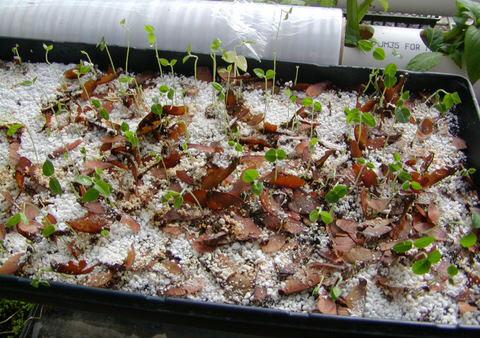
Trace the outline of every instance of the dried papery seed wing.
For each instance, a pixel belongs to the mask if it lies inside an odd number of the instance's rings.
[[[190,148],[195,149],[199,151],[208,154],[221,153],[225,150],[222,147],[218,146],[211,145],[195,144],[190,143],[188,144],[187,144],[189,149]]]
[[[227,238],[228,234],[224,231],[214,234],[204,234],[200,236],[193,242],[192,246],[194,250],[200,253],[205,253],[214,251],[218,246],[223,245],[229,243]]]
[[[240,137],[238,141],[240,144],[250,146],[248,147],[262,149],[266,147],[272,147],[272,146],[269,141],[263,138],[259,137],[253,137]]]
[[[261,235],[261,231],[255,223],[251,218],[243,217],[235,214],[233,218],[236,226],[234,227],[233,232],[237,240],[243,241],[253,239],[257,239]]]
[[[316,97],[327,90],[330,87],[331,83],[327,81],[323,81],[325,82],[316,83],[308,86],[305,90],[306,95],[310,97]]]
[[[436,204],[432,201],[428,206],[427,213],[428,220],[433,224],[437,225],[440,218],[440,210]]]
[[[113,71],[110,67],[107,72],[103,74],[102,75],[97,81],[97,85],[100,85],[108,83],[112,81],[117,78],[120,74],[119,72],[113,72]]]
[[[81,99],[84,100],[88,100],[92,95],[97,86],[97,81],[92,79],[90,79],[85,82],[82,87],[83,90],[81,94]]]
[[[320,313],[325,314],[332,315],[336,315],[338,314],[337,309],[337,305],[332,299],[327,296],[320,295],[317,301],[316,308]]]
[[[169,128],[168,132],[169,138],[173,139],[174,140],[178,140],[185,134],[187,130],[187,126],[186,125],[184,122],[180,122],[176,124],[173,127]]]
[[[210,68],[202,66],[198,67],[197,68],[197,78],[198,80],[208,82],[212,82],[213,76],[211,71]]]
[[[132,269],[133,265],[135,261],[136,256],[136,252],[133,244],[132,244],[129,249],[127,253],[127,255],[123,263],[123,265],[127,271]]]
[[[293,192],[292,198],[288,206],[290,210],[300,214],[307,215],[314,210],[320,206],[320,202],[313,193],[308,193],[300,189],[295,189]]]
[[[71,220],[65,222],[70,226],[76,231],[80,232],[93,233],[100,233],[103,228],[108,226],[109,222],[104,215],[94,214],[89,212],[86,216],[72,220]]]
[[[299,188],[305,185],[306,182],[302,179],[297,176],[289,174],[278,173],[276,177],[274,173],[272,172],[273,173],[269,174],[270,179],[268,181],[270,184],[282,187],[294,189]]]
[[[366,146],[368,142],[368,137],[369,131],[367,126],[363,125],[356,125],[354,128],[354,133],[355,139],[361,149],[365,149]]]
[[[183,198],[185,202],[190,204],[193,205],[197,205],[198,202],[202,207],[205,207],[207,202],[207,191],[203,189],[199,189],[190,192],[188,191],[183,194]]]
[[[282,249],[282,247],[286,244],[287,240],[286,236],[282,234],[273,234],[267,241],[267,242],[261,245],[261,250],[266,253],[273,253],[278,251]]]
[[[324,154],[320,159],[315,162],[315,167],[318,169],[322,167],[331,155],[335,154],[336,151],[332,149],[327,149]]]
[[[100,272],[93,274],[89,275],[85,284],[87,286],[98,288],[105,288],[109,286],[113,279],[113,275],[111,271],[109,270],[108,270],[104,272]]]
[[[388,199],[369,199],[371,198],[367,199],[367,206],[373,210],[375,212],[379,213],[384,211],[389,206],[390,202],[390,200]]]
[[[162,122],[161,116],[158,115],[152,112],[150,112],[141,120],[137,127],[137,131],[136,131],[139,136],[148,134],[157,129],[158,129]]]
[[[68,79],[77,79],[77,75],[76,71],[79,69],[76,67],[69,69],[64,72],[64,77]],[[80,73],[79,76],[81,77],[85,74]]]
[[[120,221],[120,223],[127,225],[134,233],[138,233],[140,230],[140,224],[132,217],[127,214],[122,214]]]
[[[89,266],[87,266],[87,262],[84,260],[83,260],[76,261],[69,261],[66,263],[59,263],[52,261],[51,264],[53,270],[60,273],[75,275],[87,274],[93,271],[95,265]]]
[[[223,210],[228,208],[232,206],[240,206],[244,203],[242,199],[234,195],[228,193],[216,191],[208,191],[205,204],[207,208],[214,210]]]
[[[367,101],[360,107],[359,108],[361,112],[371,112],[377,103],[377,100],[375,99],[370,99]]]
[[[273,133],[277,132],[278,126],[274,124],[272,124],[268,122],[264,121],[263,126],[263,128],[264,132],[269,133]]]
[[[427,117],[422,120],[419,125],[417,135],[418,137],[423,138],[428,136],[432,134],[434,126],[434,123],[432,119]]]
[[[163,112],[164,112],[168,115],[176,116],[180,116],[184,115],[188,113],[188,110],[186,106],[178,106],[167,105],[163,106]]]
[[[367,288],[367,280],[362,278],[360,278],[358,284],[354,286],[348,294],[344,299],[345,303],[348,307],[350,309],[357,309],[361,302],[363,302],[366,296]]]
[[[335,224],[336,224],[336,226],[345,232],[351,234],[355,234],[360,226],[360,224],[352,220],[342,219],[338,219]]]
[[[58,148],[48,155],[49,158],[52,159],[56,158],[65,153],[74,149],[80,145],[83,141],[84,140],[78,139],[64,146],[62,146]]]
[[[187,184],[192,185],[195,183],[193,178],[184,170],[177,170],[176,173],[176,177],[181,181]]]
[[[105,214],[106,211],[104,206],[103,206],[101,202],[88,202],[84,204],[84,206],[90,213],[97,214],[102,215],[100,214]]]
[[[21,260],[25,253],[16,253],[12,255],[0,266],[0,274],[9,275],[15,274],[20,268],[21,266]]]
[[[23,236],[31,240],[33,240],[40,232],[43,227],[43,225],[35,221],[31,220],[26,224],[22,222],[18,223],[16,226],[17,231]]]
[[[213,167],[207,169],[207,173],[202,179],[201,188],[207,190],[212,189],[216,187],[234,171],[238,165],[239,161],[238,159],[234,159],[227,168]]]
[[[429,173],[426,173],[422,178],[422,182],[419,183],[421,183],[423,187],[430,187],[444,179],[454,174],[456,170],[452,167],[447,167],[443,168],[437,169]]]
[[[359,158],[363,157],[363,154],[361,149],[360,148],[359,143],[354,140],[349,140],[348,139],[347,144],[349,147],[352,158]]]
[[[360,176],[360,179],[365,186],[367,188],[378,185],[378,179],[377,175],[374,171],[370,169],[365,166],[362,166],[357,163],[354,163],[352,167],[356,177]]]
[[[367,262],[371,261],[375,259],[373,252],[369,249],[362,247],[353,247],[353,248],[343,254],[343,258],[348,262],[354,264],[360,262]]]

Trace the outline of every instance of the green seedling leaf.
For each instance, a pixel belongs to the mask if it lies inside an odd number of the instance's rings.
[[[104,228],[103,228],[100,233],[101,236],[106,238],[107,237],[108,237],[110,233],[108,229]]]
[[[420,275],[421,275],[425,274],[429,272],[432,264],[427,258],[423,258],[414,262],[412,266],[412,270],[415,274]]]
[[[348,194],[348,186],[338,184],[331,189],[325,196],[325,200],[329,203],[336,203],[342,198]]]
[[[211,84],[214,89],[218,92],[219,92],[223,91],[223,87],[217,82],[212,82]]]
[[[262,80],[265,76],[265,74],[263,70],[259,68],[254,68],[253,71],[255,75],[259,78],[262,78]]]
[[[472,232],[464,236],[460,239],[460,245],[465,248],[469,248],[474,246],[477,242],[477,237],[475,233]]]
[[[60,184],[57,178],[55,177],[51,177],[49,181],[49,187],[51,191],[54,195],[58,195],[63,193],[61,192],[63,192]]]
[[[82,198],[82,202],[86,203],[87,202],[91,202],[97,200],[100,194],[96,189],[92,187],[93,188],[88,189]]]
[[[395,253],[400,254],[406,253],[408,251],[413,247],[413,245],[412,241],[408,240],[395,244],[392,248],[392,249]]]
[[[22,128],[23,126],[22,124],[18,123],[14,123],[9,125],[6,133],[8,137],[9,136],[10,137],[16,134],[18,130]]]
[[[43,175],[49,177],[53,175],[54,173],[54,168],[53,163],[49,160],[47,159],[44,163],[42,167],[42,169]]]
[[[368,126],[374,128],[376,125],[376,121],[372,114],[368,112],[364,112],[366,113],[363,113],[361,118],[361,122],[364,123]]]
[[[242,180],[246,183],[253,183],[259,176],[259,174],[257,170],[255,169],[247,169],[243,172],[242,176]]]
[[[270,69],[266,71],[265,78],[268,80],[273,79],[275,75],[275,71],[274,71]]]
[[[427,236],[418,239],[414,241],[414,246],[419,249],[422,249],[428,246],[434,242],[434,238],[432,237]]]
[[[332,223],[333,222],[333,218],[332,214],[326,211],[320,211],[320,216],[322,220],[323,223],[328,224]]]
[[[7,229],[11,229],[12,228],[21,222],[25,224],[28,224],[28,220],[24,213],[22,212],[20,212],[13,215],[9,218],[5,224],[5,226]]]
[[[90,102],[92,105],[93,106],[98,109],[99,108],[101,107],[101,102],[97,99],[94,98],[90,100]]]
[[[153,104],[152,104],[151,108],[151,112],[155,114],[160,116],[160,114],[161,116],[163,112],[163,108],[162,105],[158,104],[159,103],[155,103]]]
[[[109,197],[111,193],[111,188],[110,184],[101,179],[97,179],[94,181],[94,185],[93,188],[97,190],[101,195],[105,197]]]
[[[75,178],[75,182],[76,182],[82,185],[87,186],[91,186],[93,183],[92,179],[88,176],[84,175],[77,175]]]
[[[210,47],[211,51],[215,51],[219,49],[221,47],[222,43],[222,41],[220,39],[216,38],[214,39],[213,39],[211,44]]]
[[[317,222],[320,216],[319,211],[320,210],[316,209],[312,211],[309,214],[309,220],[313,223]]]
[[[405,123],[409,122],[411,114],[410,110],[408,108],[401,106],[397,106],[395,109],[395,118],[397,122],[401,123]]]
[[[457,275],[459,271],[457,267],[455,265],[451,264],[447,269],[447,272],[450,277],[453,277]]]
[[[252,193],[254,193],[256,195],[260,195],[262,192],[264,187],[262,182],[257,181],[257,182],[252,183],[251,188]]]
[[[110,118],[108,111],[104,108],[102,107],[98,112],[99,116],[104,119],[108,121]]]
[[[45,238],[49,238],[50,237],[55,233],[56,229],[55,230],[55,225],[51,224],[47,224],[42,230],[42,234]]]
[[[342,290],[337,286],[335,286],[331,288],[330,292],[330,296],[333,301],[335,301],[341,296],[342,292]]]
[[[310,97],[305,97],[302,101],[303,106],[308,107],[312,106],[313,102],[313,99]]]
[[[428,254],[427,257],[428,261],[432,264],[437,264],[441,259],[441,254],[439,250],[437,249]]]

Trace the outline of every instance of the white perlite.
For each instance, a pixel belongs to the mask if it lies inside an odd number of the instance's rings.
[[[196,239],[205,232],[230,231],[229,218],[206,212],[206,221],[173,221],[160,227],[159,223],[170,208],[161,201],[167,190],[191,189],[187,183],[174,179],[178,171],[185,171],[197,184],[206,175],[208,166],[228,167],[238,152],[227,144],[231,138],[255,135],[258,129],[239,121],[239,135],[226,135],[225,128],[229,118],[222,103],[218,102],[210,84],[181,76],[166,75],[152,79],[152,85],[143,91],[144,104],[148,110],[157,96],[162,104],[173,103],[159,93],[160,85],[167,85],[175,89],[173,104],[188,106],[189,116],[180,118],[188,124],[187,131],[178,141],[197,145],[223,147],[223,152],[214,154],[190,148],[175,167],[166,171],[174,185],[154,169],[142,173],[142,178],[136,183],[130,172],[122,169],[105,170],[102,177],[112,185],[113,192],[108,202],[102,202],[110,222],[107,234],[74,233],[67,223],[88,214],[72,185],[73,178],[84,170],[84,161],[101,161],[115,158],[109,150],[101,152],[102,138],[110,128],[103,123],[104,130],[78,123],[67,124],[69,117],[57,116],[65,126],[42,131],[45,121],[40,108],[62,94],[61,87],[77,88],[76,80],[65,80],[61,74],[73,65],[25,64],[21,66],[6,63],[0,65],[0,121],[23,123],[31,134],[23,131],[18,155],[26,157],[39,167],[55,149],[79,139],[83,140],[80,146],[54,159],[55,173],[63,188],[63,194],[52,197],[48,190],[48,180],[36,169],[37,182],[27,182],[41,186],[31,199],[23,192],[15,202],[18,206],[30,201],[42,209],[36,221],[41,222],[48,213],[57,219],[56,229],[63,234],[48,239],[39,234],[30,241],[14,230],[8,230],[0,248],[0,263],[4,263],[13,253],[25,253],[25,265],[20,272],[26,276],[88,285],[90,276],[110,272],[115,275],[113,288],[150,295],[158,295],[200,285],[194,292],[184,292],[187,297],[206,301],[265,306],[291,311],[316,312],[316,298],[309,290],[286,296],[279,294],[286,280],[311,264],[329,262],[323,253],[332,249],[332,241],[324,225],[306,223],[307,231],[296,235],[289,235],[288,249],[269,253],[262,251],[262,245],[277,233],[259,225],[260,234],[256,240],[233,240],[206,253],[199,253],[193,245]],[[480,315],[478,309],[460,316],[456,297],[469,290],[478,300],[479,288],[467,289],[468,282],[467,273],[479,275],[479,256],[460,254],[459,238],[470,231],[469,210],[479,202],[458,173],[419,194],[418,200],[428,204],[433,198],[440,211],[439,228],[445,231],[448,239],[434,243],[446,261],[456,264],[462,271],[454,280],[454,285],[444,282],[438,291],[428,291],[435,281],[435,272],[418,277],[399,259],[387,265],[377,261],[352,267],[350,278],[339,282],[344,297],[363,279],[367,280],[366,296],[358,308],[350,309],[350,315],[385,319],[425,321],[447,324],[479,325]],[[393,152],[400,152],[403,160],[435,154],[430,170],[463,164],[466,157],[454,147],[448,126],[457,122],[453,113],[443,117],[433,108],[416,101],[411,113],[418,119],[429,117],[437,119],[438,131],[424,140],[416,138],[417,126],[411,123],[397,124],[386,118],[382,128],[389,135],[401,135],[398,141],[382,149],[364,151],[364,157],[380,172],[380,165],[392,162]],[[325,163],[321,171],[323,183],[329,184],[335,180],[347,180],[352,162],[344,137],[352,127],[346,125],[344,107],[355,107],[357,93],[325,91],[316,98],[323,106],[314,130],[320,143],[312,150],[313,161],[319,160],[329,148],[337,151]],[[263,90],[244,90],[243,99],[252,112],[265,114],[265,121],[277,125],[288,122],[300,106],[290,102],[284,93],[264,96]],[[13,197],[18,193],[8,155],[8,142],[3,131],[0,135],[0,192],[9,191]],[[357,191],[353,191],[332,207],[336,217],[359,221],[364,220]],[[148,111],[138,109],[133,113],[123,105],[120,99],[115,99],[110,116],[112,122],[119,123],[126,121],[134,131]],[[75,276],[54,272],[51,264],[81,260],[94,267],[92,272]],[[290,137],[291,131],[284,130],[277,143],[292,157],[303,138]],[[310,173],[305,163],[293,160],[277,163],[284,172],[299,176]],[[242,163],[217,191],[229,191],[248,164]],[[116,80],[97,88],[97,93],[114,97],[121,82]],[[140,224],[138,234],[119,221],[122,213],[127,213]],[[376,280],[378,274],[389,280],[389,287],[403,290],[398,296],[391,296]],[[163,151],[162,143],[144,143],[142,156]],[[375,190],[376,197],[390,198],[391,193],[386,186]],[[132,250],[136,253],[133,265],[126,271],[124,265]],[[262,176],[271,172],[275,166],[265,163],[259,170]],[[11,208],[6,198],[0,195],[1,211]],[[182,95],[185,87],[198,89],[197,95]],[[275,197],[281,201],[292,193],[279,190]],[[261,211],[261,203],[250,201],[251,210]],[[36,79],[32,86],[19,86],[20,81]],[[185,214],[190,215],[198,211],[198,207],[189,205]],[[101,125],[91,110],[85,116]],[[264,150],[247,152],[252,156],[263,156]],[[0,215],[0,223],[4,223],[11,212]],[[264,300],[257,300],[259,289],[264,293]],[[312,192],[311,185],[303,187],[305,191]],[[177,120],[173,118],[168,122],[171,127]],[[81,102],[83,108],[89,102]]]

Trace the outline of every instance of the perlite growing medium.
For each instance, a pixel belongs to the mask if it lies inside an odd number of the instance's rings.
[[[86,67],[77,77],[75,65],[15,63],[0,63],[0,208],[0,272],[32,278],[34,284],[57,281],[145,294],[184,297],[208,301],[350,316],[478,325],[480,320],[480,303],[478,245],[471,241],[475,236],[477,196],[465,165],[464,142],[456,136],[458,118],[451,112],[441,113],[428,94],[413,93],[401,103],[401,84],[374,98],[340,90],[326,83],[310,85],[286,83],[272,94],[269,81],[266,93],[263,80],[243,76],[241,81],[225,77],[216,88],[207,82],[209,75],[199,69],[202,80],[168,74],[161,77],[144,74],[131,75],[135,79]],[[409,110],[411,114],[402,124],[395,116],[395,105]]]

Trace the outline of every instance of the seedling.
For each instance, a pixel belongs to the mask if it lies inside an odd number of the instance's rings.
[[[133,131],[129,129],[129,125],[125,122],[122,122],[121,126],[121,130],[124,136],[129,143],[134,148],[138,147],[139,143],[139,141],[136,132]]]
[[[337,203],[339,200],[347,195],[349,190],[347,186],[339,184],[336,184],[325,196],[325,200],[329,203],[334,204],[332,203]]]
[[[15,226],[21,222],[25,224],[28,224],[29,222],[24,212],[18,212],[6,220],[5,226],[7,229],[11,229]]]
[[[411,114],[410,110],[403,104],[409,99],[410,95],[409,91],[404,91],[406,92],[402,92],[397,102],[395,109],[395,118],[397,122],[401,123],[405,123],[409,122]]]
[[[7,127],[6,135],[10,137],[14,136],[20,129],[24,127],[24,125],[20,123],[14,123],[6,125]]]
[[[226,98],[225,91],[221,84],[217,82],[212,82],[211,84],[216,93],[217,97],[221,102],[225,101]]]
[[[210,56],[212,60],[213,66],[213,80],[215,83],[216,79],[217,65],[216,59],[216,55],[219,50],[221,50],[222,41],[220,39],[216,38],[214,38],[210,46]]]
[[[401,157],[399,153],[394,153],[393,156],[394,161],[388,165],[388,169],[394,176],[394,181],[400,180],[402,189],[406,191],[410,190],[417,192],[423,189],[422,188],[421,184],[413,180],[413,178],[411,174],[403,168],[403,163],[402,165]]]
[[[50,63],[48,59],[48,54],[52,49],[53,51],[53,44],[48,45],[44,43],[43,44],[43,48],[45,51],[45,57],[46,63],[50,65]]]
[[[284,21],[288,20],[289,16],[292,12],[293,11],[293,7],[291,7],[287,10],[283,10],[283,8],[280,12],[280,15],[277,27],[276,29],[275,42],[273,53],[273,75],[272,80],[273,78],[272,85],[272,95],[273,95],[275,87],[276,68],[277,54],[277,48],[278,38],[281,26],[282,20],[283,19]]]
[[[441,114],[443,116],[451,109],[456,105],[461,103],[461,100],[457,92],[450,93],[440,88],[425,101],[428,102],[434,99],[434,106]],[[443,94],[443,98],[442,95],[440,95]]]
[[[343,291],[338,286],[338,282],[337,284],[333,286],[330,290],[329,295],[330,297],[334,302],[342,295]]]
[[[267,93],[268,87],[268,80],[270,80],[274,78],[275,76],[275,71],[271,69],[267,70],[266,72],[263,70],[259,68],[257,68],[253,69],[253,71],[258,78],[263,79],[264,79],[265,85],[265,93]],[[273,96],[273,92],[272,90],[272,94]]]
[[[238,69],[243,70],[241,71],[246,72],[248,67],[246,58],[242,55],[238,55],[236,51],[236,48],[248,42],[241,42],[243,43],[238,46],[236,46],[233,50],[229,51],[223,51],[222,58],[224,61],[232,65],[233,67],[233,76],[236,77],[238,73]],[[227,72],[230,74],[230,71]]]
[[[108,111],[102,106],[100,100],[94,98],[90,100],[91,105],[93,106],[95,111],[97,112],[100,117],[108,121],[110,118]]]
[[[228,143],[228,145],[235,149],[237,152],[242,153],[244,149],[243,150],[243,146],[239,143],[233,140],[229,140]]]
[[[178,209],[183,205],[184,201],[182,194],[178,192],[170,190],[168,190],[162,198],[162,202],[171,205],[173,205],[174,208]]]
[[[45,225],[42,230],[42,234],[45,238],[49,238],[50,237],[55,233],[56,229],[54,224],[49,223]]]
[[[24,87],[28,87],[34,85],[37,80],[37,75],[30,80],[25,80],[16,84],[15,85],[14,87],[22,86]]]
[[[176,63],[177,63],[177,59],[171,59],[170,61],[164,58],[160,58],[159,60],[161,65],[165,67],[170,67],[172,75],[173,73],[174,75],[174,68],[173,68]]]
[[[323,223],[328,225],[329,224],[333,222],[333,216],[331,212],[325,211],[319,208],[315,209],[316,210],[311,211],[309,215],[309,219],[312,223],[316,223],[319,219],[321,219]]]
[[[274,179],[276,182],[278,175],[278,162],[285,159],[286,157],[286,153],[283,149],[279,149],[271,148],[266,152],[264,156],[267,161],[274,164],[275,166],[275,170]]]
[[[449,281],[450,284],[454,284],[454,278],[458,273],[459,271],[457,267],[453,264],[452,264],[447,268],[447,272]]]
[[[260,176],[257,170],[255,169],[246,169],[242,174],[242,181],[248,184],[250,184],[251,191],[256,195],[260,195],[263,190],[263,183],[258,180],[259,176]]]
[[[471,223],[472,231],[469,233],[463,236],[460,240],[460,245],[465,248],[470,248],[476,245],[478,240],[477,236],[475,232],[479,230],[480,228],[480,214],[473,212],[472,215],[471,219]]]
[[[11,49],[14,56],[13,57],[14,61],[19,64],[21,65],[22,63],[22,58],[20,57],[19,50],[19,45],[18,44],[14,44],[16,45]]]
[[[98,199],[100,195],[107,199],[111,194],[112,189],[111,185],[102,178],[103,170],[97,168],[94,173],[93,177],[88,176],[84,175],[77,175],[75,178],[75,182],[84,186],[89,189],[85,193],[82,198],[83,203],[90,202],[94,201]]]
[[[150,46],[150,47],[154,48],[157,61],[159,67],[160,75],[161,76],[163,76],[163,72],[158,51],[157,42],[154,27],[150,25],[146,25],[145,24],[144,29],[147,34],[147,39]]]
[[[81,50],[81,54],[85,55],[88,61],[89,65],[91,65],[91,69],[95,75],[97,73],[95,69],[94,64],[90,56],[87,51]]]
[[[182,59],[182,63],[185,64],[186,62],[187,61],[192,58],[194,59],[194,77],[196,81],[197,79],[197,70],[198,56],[192,54],[191,51],[191,45],[189,45],[186,50],[187,55]],[[213,59],[216,60],[214,55]]]
[[[437,248],[427,253],[423,253],[424,257],[414,261],[411,267],[413,272],[416,274],[421,275],[425,274],[429,272],[432,265],[437,264],[441,259],[441,253]],[[398,254],[405,254],[414,247],[420,250],[424,249],[435,242],[434,237],[427,236],[414,240],[415,241],[409,240],[403,241],[396,244],[392,247],[392,251]]]
[[[53,164],[50,160],[47,159],[44,163],[42,167],[42,171],[43,175],[49,178],[49,187],[51,191],[54,195],[58,195],[62,193],[63,192],[60,184],[58,180],[54,175],[55,174],[55,170]]]
[[[128,73],[129,56],[130,50],[130,32],[128,27],[126,23],[126,19],[124,18],[122,19],[121,19],[119,23],[122,28],[124,29],[126,37],[127,49],[126,54],[125,69],[125,73]]]
[[[101,236],[106,238],[108,237],[110,233],[108,229],[104,228],[103,228],[100,233]]]
[[[476,173],[476,168],[466,168],[462,169],[460,173],[461,175],[461,176],[465,177],[469,177],[474,174]],[[8,131],[7,134],[8,136]]]
[[[347,24],[345,36],[345,45],[350,46],[356,47],[358,45],[358,41],[361,40],[361,36],[360,32],[361,28],[367,28],[371,31],[371,27],[361,27],[360,24],[374,0],[363,0],[360,4],[358,0],[347,0]],[[379,0],[385,11],[388,10],[388,0]]]
[[[358,108],[348,109],[350,108],[345,108],[344,113],[345,111],[347,125],[348,124],[358,124],[362,125],[363,124],[373,128],[376,126],[376,121],[372,114],[368,112],[361,112]]]
[[[300,66],[298,65],[296,65],[296,69],[294,81],[294,86],[298,85],[297,84],[298,79],[299,71]]]
[[[113,60],[109,51],[108,46],[106,42],[104,37],[103,36],[97,45],[96,45],[102,52],[105,50],[107,54],[110,64],[114,73],[116,74],[116,69],[114,65]]]
[[[174,102],[175,95],[175,91],[173,88],[169,87],[166,85],[162,85],[159,87],[160,95],[164,98],[171,100],[171,103],[173,106]]]

